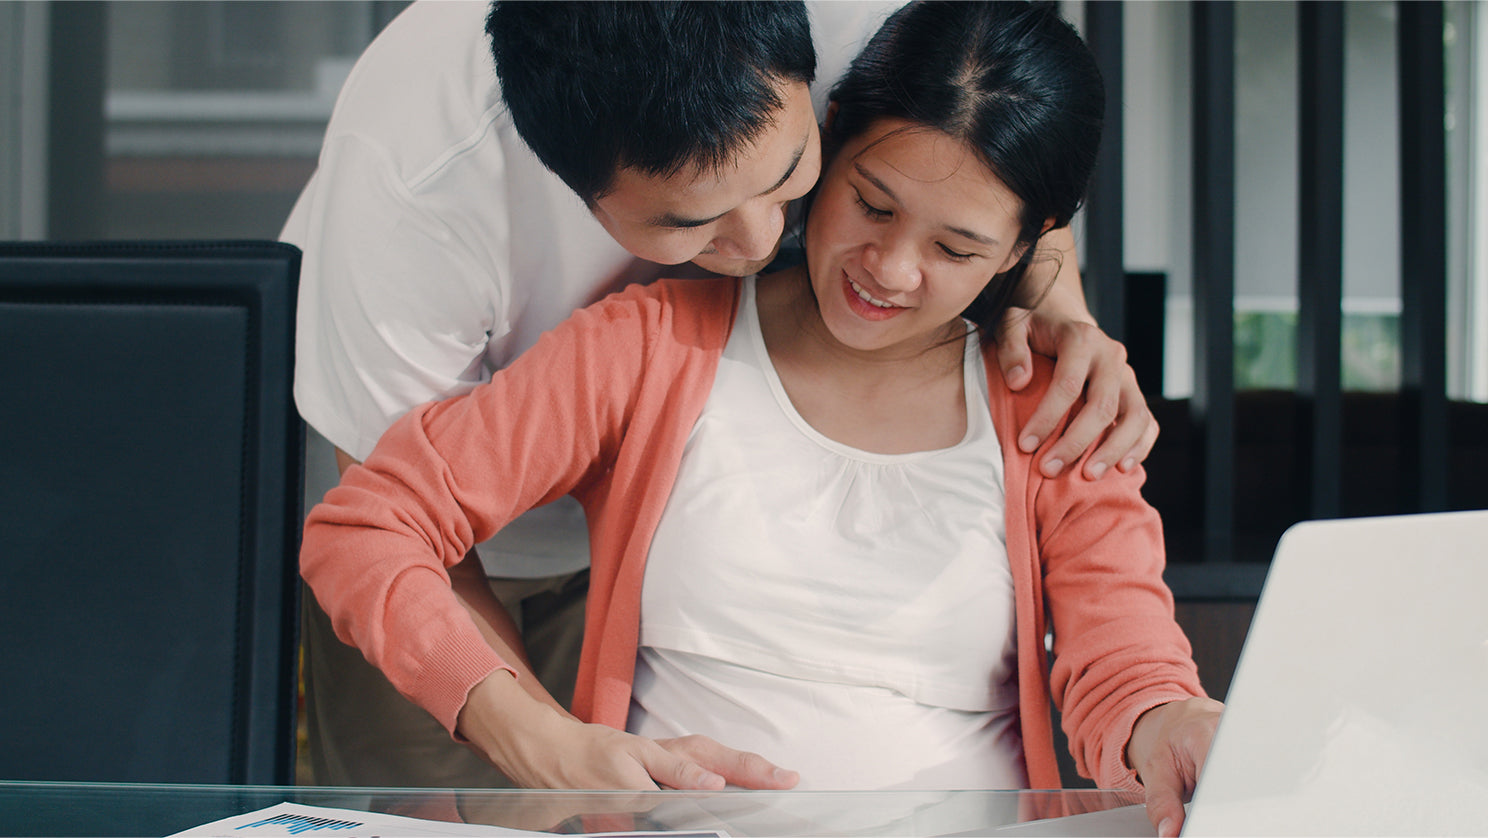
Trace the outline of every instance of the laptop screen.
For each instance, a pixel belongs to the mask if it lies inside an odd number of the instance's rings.
[[[1438,835],[1488,833],[1488,511],[1305,522],[1290,529],[1279,543],[1227,698],[1226,709],[1190,809],[1184,835]]]

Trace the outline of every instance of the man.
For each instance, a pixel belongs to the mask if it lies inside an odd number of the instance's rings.
[[[414,404],[470,390],[576,308],[626,284],[694,268],[739,276],[759,271],[776,256],[790,203],[808,193],[821,168],[818,121],[826,91],[896,3],[819,3],[806,10],[798,4],[496,4],[487,23],[484,3],[414,3],[368,48],[346,83],[329,126],[318,169],[292,212],[282,238],[303,248],[295,393],[302,416],[332,444],[341,470],[366,457],[384,429]],[[337,641],[323,612],[307,597],[304,669],[315,781],[343,785],[483,786],[503,783],[502,777],[394,690],[356,651]],[[1089,478],[1114,465],[1129,469],[1149,451],[1157,433],[1120,348],[1090,324],[1068,235],[1057,241],[1067,258],[1043,266],[1058,277],[1034,318],[1014,321],[1005,332],[1004,373],[1012,387],[1027,384],[1030,345],[1059,357],[1062,386],[1020,435],[1032,451],[1083,391],[1089,402],[1042,465],[1057,474],[1100,437],[1104,440],[1084,467]],[[571,687],[587,554],[580,513],[560,501],[521,521],[452,572],[455,588],[483,632],[521,633],[542,682],[561,699]],[[486,576],[496,578],[517,626],[492,595]]]

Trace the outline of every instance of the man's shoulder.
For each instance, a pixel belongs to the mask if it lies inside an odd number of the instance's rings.
[[[348,85],[365,84],[396,92],[402,87],[415,92],[432,77],[487,93],[499,93],[484,27],[487,4],[476,2],[438,2],[419,0],[410,5],[385,26],[358,58]],[[401,79],[412,79],[412,84],[400,85]]]
[[[501,141],[499,126],[504,110],[484,29],[485,3],[419,1],[409,6],[386,27],[358,58],[339,95],[327,134],[328,141],[351,135],[392,155],[405,176],[412,176],[483,136]]]
[[[812,85],[813,99],[819,117],[824,115],[828,94],[869,39],[878,31],[885,19],[904,4],[903,0],[808,0],[806,5],[810,19],[817,56],[816,82]]]
[[[502,100],[485,31],[486,3],[418,0],[396,17],[362,54],[344,84],[326,132],[318,176],[307,189],[323,197],[306,205],[334,206],[357,217],[379,213],[385,223],[408,225],[421,216],[432,226],[446,225],[448,237],[463,243],[486,269],[502,268],[512,252],[529,252],[526,260],[549,272],[571,262],[607,271],[614,268],[611,241],[567,187],[539,161],[516,132]],[[538,247],[599,253],[591,257],[541,258]],[[588,286],[574,301],[587,297]]]

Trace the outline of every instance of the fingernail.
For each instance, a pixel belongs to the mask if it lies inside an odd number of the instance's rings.
[[[1039,438],[1031,434],[1022,438],[1019,443],[1020,448],[1026,453],[1030,453],[1036,450],[1039,444]]]
[[[1157,832],[1160,838],[1175,838],[1179,834],[1173,827],[1172,819],[1165,819],[1159,824]]]
[[[1100,479],[1107,470],[1107,464],[1097,462],[1090,465],[1088,471],[1091,479],[1096,480]]]
[[[1137,465],[1135,458],[1126,458],[1121,463],[1119,467],[1121,471],[1130,473]]]
[[[1044,463],[1042,471],[1045,476],[1054,477],[1060,473],[1064,466],[1063,461],[1058,459],[1050,459]]]
[[[1015,380],[1020,379],[1025,373],[1025,368],[1020,365],[1016,365],[1008,370],[1007,377],[1008,379]]]

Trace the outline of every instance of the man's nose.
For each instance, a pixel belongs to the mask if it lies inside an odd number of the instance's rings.
[[[715,245],[720,254],[731,257],[759,261],[769,258],[778,244],[784,228],[784,205],[772,202],[752,202],[735,210],[728,229]]]

